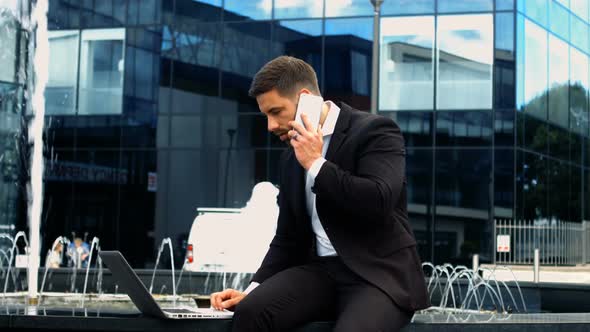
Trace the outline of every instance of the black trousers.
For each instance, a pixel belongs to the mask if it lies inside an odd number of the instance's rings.
[[[335,331],[398,331],[410,321],[413,313],[402,310],[384,292],[367,282],[345,266],[338,257],[322,258],[318,257],[308,264],[291,268],[278,273],[265,281],[249,294],[236,306],[233,321],[233,332],[257,331],[287,331],[312,321],[323,320],[335,320]]]

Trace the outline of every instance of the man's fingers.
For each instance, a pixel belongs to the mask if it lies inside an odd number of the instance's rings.
[[[306,129],[299,123],[295,121],[290,121],[289,124],[292,128],[300,134],[302,134],[306,133]]]
[[[236,297],[225,301],[221,303],[221,307],[224,309],[226,309],[234,306],[242,299],[238,297]]]
[[[304,123],[305,129],[310,132],[313,132],[313,127],[311,123],[307,114],[301,114],[301,118],[303,123]]]
[[[223,300],[224,300],[231,297],[231,292],[234,290],[230,289],[226,289],[221,292],[212,293],[210,297],[211,306],[216,309],[222,309],[222,304]]]

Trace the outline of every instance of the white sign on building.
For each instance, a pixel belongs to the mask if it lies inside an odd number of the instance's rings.
[[[497,252],[510,252],[510,235],[497,235]]]

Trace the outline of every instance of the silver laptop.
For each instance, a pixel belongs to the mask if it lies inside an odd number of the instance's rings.
[[[194,308],[190,307],[168,308],[161,308],[152,296],[120,252],[118,251],[100,251],[99,255],[112,273],[115,279],[119,282],[138,309],[145,315],[162,318],[175,319],[193,319],[197,318],[206,319],[228,319],[233,316],[233,312],[229,311],[221,311],[210,308]]]

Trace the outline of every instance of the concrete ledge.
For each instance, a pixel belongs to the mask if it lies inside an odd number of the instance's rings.
[[[139,331],[169,331],[174,332],[178,331],[205,332],[231,332],[231,320],[227,319],[207,320],[162,320],[138,316],[132,317],[79,317],[57,316],[34,316],[0,315],[0,330],[5,331]],[[576,323],[571,321],[567,323],[559,322],[527,323],[520,320],[514,323],[506,322],[478,323],[448,323],[444,322],[426,323],[413,323],[404,328],[401,332],[448,332],[455,331],[478,332],[539,332],[562,331],[580,332],[590,330],[590,324],[583,322]],[[333,322],[313,322],[295,330],[297,332],[327,332],[332,331]]]

